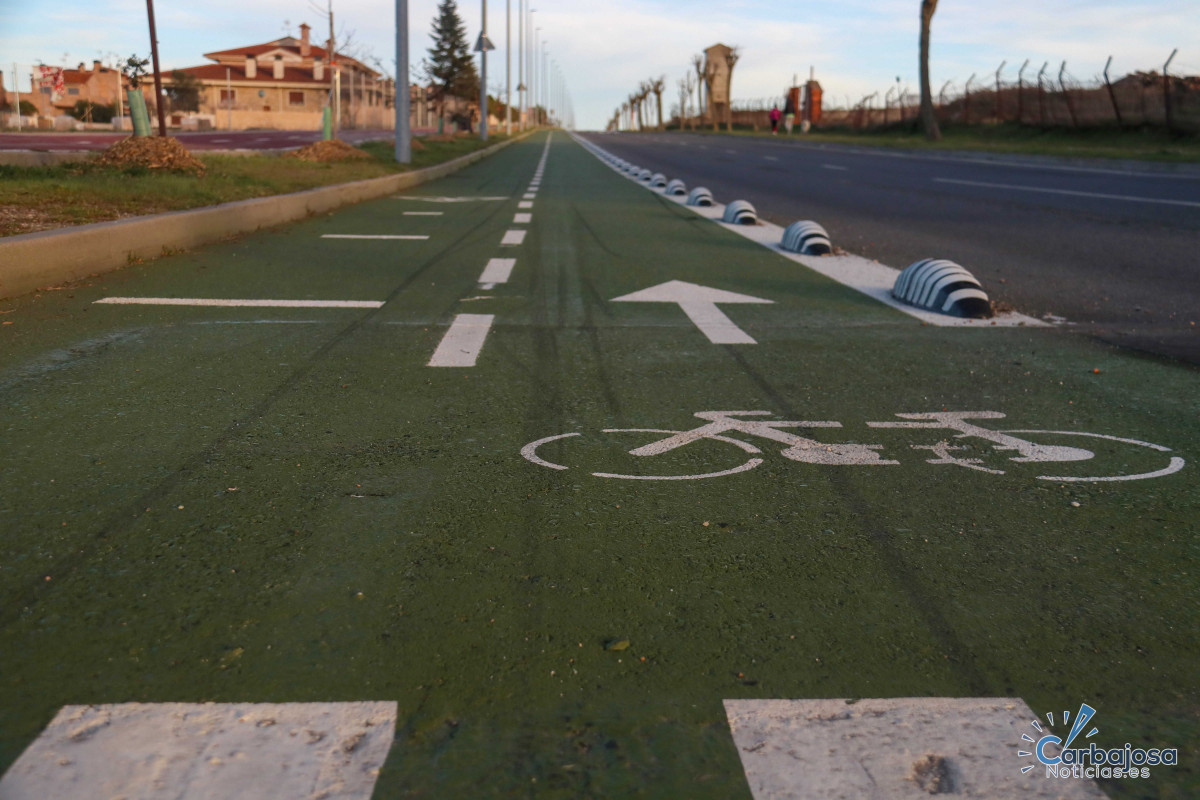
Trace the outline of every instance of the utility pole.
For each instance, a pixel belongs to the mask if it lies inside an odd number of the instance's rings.
[[[155,102],[159,126],[159,136],[165,138],[167,135],[166,131],[165,112],[163,105],[163,94],[159,62],[155,20],[153,6],[153,0],[147,0],[147,6],[154,74]]]
[[[478,49],[481,55],[480,124],[481,140],[488,141],[488,107],[487,84],[487,54],[490,44],[487,38],[487,0],[482,0],[482,25]]]
[[[395,41],[396,61],[396,69],[394,93],[395,127],[394,156],[396,162],[404,164],[411,163],[411,141],[410,116],[408,15],[407,0],[396,0],[396,37]]]
[[[505,115],[506,135],[511,135],[512,130],[511,105],[511,0],[506,0],[506,68]]]

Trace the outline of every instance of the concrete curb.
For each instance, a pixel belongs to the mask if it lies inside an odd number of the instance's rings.
[[[192,248],[233,236],[288,223],[348,205],[385,196],[452,174],[526,137],[532,132],[439,165],[401,174],[314,189],[296,193],[233,202],[204,208],[173,212],[0,238],[0,298],[14,297],[44,287],[63,283],[126,267],[133,261],[153,259],[175,250]]]

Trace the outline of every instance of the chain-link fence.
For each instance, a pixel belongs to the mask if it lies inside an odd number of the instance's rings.
[[[932,89],[935,112],[940,124],[991,125],[1006,123],[1045,128],[1153,127],[1180,133],[1200,133],[1200,77],[1184,72],[1200,72],[1185,65],[1168,71],[1158,70],[1136,71],[1117,78],[1109,77],[1110,58],[1103,71],[1085,79],[1072,74],[1064,61],[1055,67],[1048,62],[1037,68],[1027,61],[1017,69],[1003,63],[993,74],[971,76],[964,82],[948,81]],[[912,87],[898,84],[856,100],[844,96],[840,101],[827,90],[816,128],[876,129],[914,123],[919,115],[920,93]],[[733,126],[755,130],[770,129],[769,112],[773,105],[783,106],[783,97],[735,100],[732,110]],[[685,124],[711,125],[711,119],[688,117]]]

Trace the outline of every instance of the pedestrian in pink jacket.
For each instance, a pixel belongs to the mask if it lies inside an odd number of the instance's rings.
[[[771,122],[772,136],[777,134],[778,125],[781,117],[781,113],[776,103],[770,112],[769,117]]]

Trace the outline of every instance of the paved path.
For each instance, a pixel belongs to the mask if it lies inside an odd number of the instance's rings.
[[[353,767],[379,797],[630,796],[744,798],[790,786],[801,796],[859,796],[868,783],[916,793],[944,767],[994,796],[1094,796],[1094,782],[1046,779],[1019,733],[1064,730],[1062,712],[1095,708],[1096,743],[1182,748],[1180,767],[1156,766],[1139,786],[1167,797],[1196,795],[1198,562],[1196,466],[1200,448],[1196,369],[1135,356],[1052,327],[937,327],[882,304],[627,180],[562,133],[540,134],[420,190],[0,303],[0,767],[39,798],[101,783],[94,773],[185,775],[197,792],[225,778],[250,783],[222,796],[269,796],[273,775]]]

